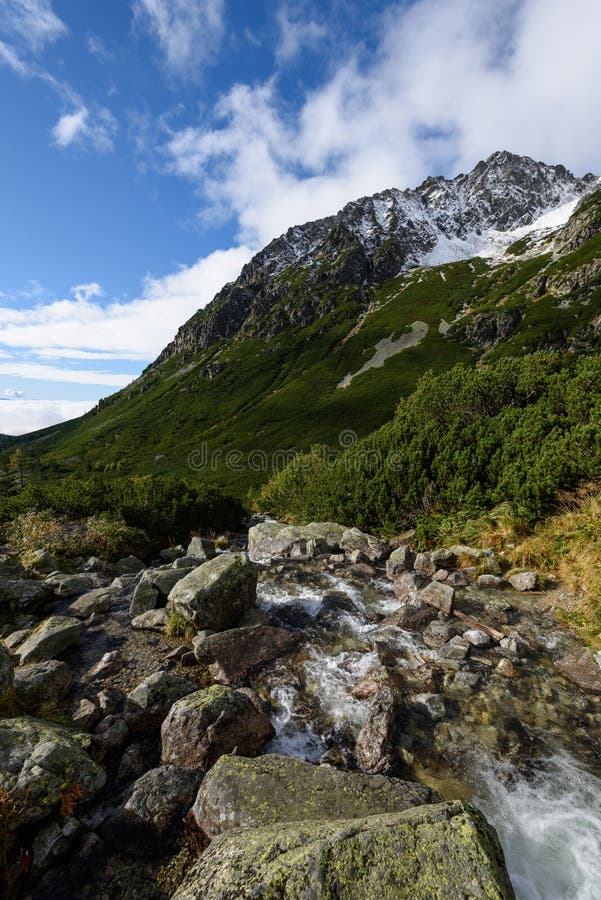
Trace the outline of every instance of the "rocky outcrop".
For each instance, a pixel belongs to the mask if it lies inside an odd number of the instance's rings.
[[[52,616],[41,623],[18,648],[16,652],[22,666],[35,662],[45,661],[54,658],[79,641],[82,634],[82,624],[78,619],[66,616]]]
[[[162,762],[187,767],[210,768],[221,755],[230,753],[235,749],[242,755],[255,756],[275,734],[268,717],[259,707],[258,697],[255,704],[246,693],[223,686],[214,686],[191,694],[177,701],[171,708],[161,728],[162,746]]]
[[[242,683],[251,672],[255,672],[264,665],[289,653],[299,644],[300,636],[284,629],[266,625],[255,626],[233,629],[218,633],[200,637],[194,641],[194,653],[198,662],[208,668],[213,679],[219,683],[232,685]]]
[[[358,819],[288,823],[284,830],[279,823],[260,828],[236,830],[217,837],[192,868],[183,883],[173,895],[172,900],[211,900],[263,898],[285,898],[292,900],[315,897],[343,900],[381,900],[385,897],[430,900],[434,897],[486,897],[490,900],[513,900],[514,896],[496,833],[479,812],[458,801]]]
[[[207,562],[195,569],[178,582],[169,594],[169,607],[179,612],[199,630],[205,629],[219,631],[237,626],[245,613],[255,605],[256,599],[257,569],[245,553],[225,553],[220,556]]]
[[[343,535],[349,530],[335,523],[314,523],[304,526],[289,526],[273,521],[265,521],[249,529],[248,543],[250,559],[255,562],[266,563],[282,559],[308,559],[324,554],[340,552]]]
[[[191,812],[197,824],[210,839],[229,829],[260,827],[274,822],[287,823],[295,821],[361,818],[368,815],[398,811],[423,804],[440,801],[440,797],[427,787],[398,779],[339,770],[329,765],[314,765],[295,758],[271,754],[252,759],[235,756],[222,756],[204,779]]]

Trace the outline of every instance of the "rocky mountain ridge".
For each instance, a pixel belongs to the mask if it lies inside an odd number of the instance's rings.
[[[337,301],[323,296],[350,285],[365,290],[419,265],[440,264],[481,255],[490,256],[512,243],[518,229],[527,230],[551,210],[564,209],[564,222],[579,200],[598,180],[591,174],[578,179],[562,165],[552,166],[501,150],[477,164],[471,172],[448,180],[441,176],[429,178],[414,190],[391,189],[350,202],[336,215],[290,228],[285,234],[271,242],[244,267],[239,278],[222,289],[208,307],[199,311],[184,324],[153,365],[160,365],[178,354],[192,355],[240,332],[270,337],[289,324],[309,324]],[[270,315],[281,299],[297,287],[301,281],[304,295],[275,316]]]

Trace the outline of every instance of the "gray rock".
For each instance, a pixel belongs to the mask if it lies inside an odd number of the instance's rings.
[[[175,568],[170,568],[166,570],[155,570],[153,581],[153,585],[159,591],[160,605],[164,606],[171,591],[175,585],[195,568],[199,565],[196,561],[187,567],[179,566]]]
[[[161,727],[163,764],[170,763],[181,766],[208,768],[222,755],[230,753],[236,748],[241,755],[253,756],[259,753],[262,748],[275,734],[268,717],[252,701],[245,692],[234,690],[228,687],[215,685],[209,688],[192,693],[174,703]]]
[[[344,531],[340,543],[340,548],[348,555],[359,552],[370,562],[382,562],[390,556],[391,550],[390,546],[385,542],[371,535],[362,532],[356,528],[352,528]]]
[[[106,652],[97,663],[86,673],[85,677],[87,680],[102,679],[111,676],[120,670],[125,664],[125,660],[120,650]]]
[[[273,823],[344,818],[360,818],[366,815],[397,811],[437,801],[440,797],[428,787],[394,778],[339,770],[329,765],[315,765],[295,758],[269,754],[252,759],[231,755],[221,757],[202,782],[192,810],[192,816],[201,830],[211,839],[230,829],[259,827]]]
[[[358,767],[367,773],[387,775],[394,770],[395,765],[394,742],[396,722],[400,707],[399,696],[389,687],[383,687],[371,700],[369,704],[366,723],[359,732],[356,743],[355,754]]]
[[[447,584],[455,588],[468,587],[471,583],[470,578],[463,569],[458,571],[450,573],[446,580]]]
[[[481,574],[477,580],[477,585],[479,589],[499,589],[502,585],[502,579],[496,575],[492,574]]]
[[[0,643],[0,696],[10,689],[13,683],[13,673],[14,669],[11,657],[8,651],[2,643]]]
[[[26,612],[34,612],[42,607],[52,595],[51,587],[42,582],[29,579],[17,579],[5,577],[0,577],[0,608],[5,611]]]
[[[71,673],[66,663],[54,659],[44,662],[32,665],[15,671],[14,684],[15,693],[19,702],[23,708],[29,711],[37,709],[44,704],[60,701],[66,696],[70,689],[73,681]]]
[[[27,555],[25,561],[27,568],[32,570],[38,575],[49,574],[58,570],[59,566],[55,558],[45,549],[39,549]]]
[[[159,728],[171,707],[176,701],[198,689],[188,681],[174,674],[162,670],[147,677],[134,688],[127,696],[124,708],[124,717],[129,727],[133,730],[150,730],[154,728]]]
[[[434,574],[438,567],[436,563],[431,558],[429,554],[421,552],[416,555],[414,563],[414,570],[420,574],[430,577]]]
[[[392,552],[386,563],[386,573],[389,579],[395,579],[401,574],[412,570],[415,558],[414,552],[407,545],[402,545]]]
[[[432,580],[435,582],[442,582],[446,581],[449,575],[448,570],[444,569],[437,569],[432,576]]]
[[[491,642],[491,637],[483,631],[477,628],[467,630],[463,634],[463,638],[471,645],[477,647],[487,647]]]
[[[601,669],[596,654],[586,648],[580,648],[575,651],[565,654],[555,662],[555,666],[561,674],[575,684],[582,690],[596,694],[601,694]]]
[[[464,660],[469,650],[469,643],[462,637],[458,635],[454,637],[443,646],[440,651],[440,656],[445,659],[456,660]]]
[[[185,548],[181,545],[177,545],[175,546],[166,548],[160,551],[159,556],[164,563],[172,563],[180,558],[185,556],[186,554]]]
[[[119,560],[115,566],[118,575],[131,574],[137,574],[146,568],[145,564],[138,558],[134,556],[129,556]]]
[[[16,824],[27,824],[39,821],[59,807],[65,787],[69,785],[79,785],[86,799],[93,796],[105,785],[106,773],[85,753],[91,742],[89,735],[72,732],[61,726],[24,716],[10,719],[0,719],[0,786],[25,800],[19,811]]]
[[[402,602],[406,602],[415,598],[418,590],[426,584],[428,580],[426,576],[421,575],[417,573],[404,572],[399,575],[395,576],[393,580],[393,589],[396,598]]]
[[[461,559],[471,559],[475,563],[479,562],[483,555],[483,551],[477,548],[474,548],[467,545],[455,545],[449,549],[451,553],[453,553],[457,561]]]
[[[14,650],[23,643],[28,636],[32,633],[33,627],[22,629],[12,632],[3,639],[3,643],[8,650]]]
[[[110,588],[97,588],[82,595],[69,606],[67,610],[67,614],[82,619],[86,619],[93,613],[105,613],[110,610],[112,602],[112,592]]]
[[[106,753],[117,750],[123,746],[127,738],[128,732],[127,724],[123,718],[115,715],[109,715],[100,721],[95,729],[95,733],[96,743],[99,747],[102,753]]]
[[[217,682],[231,685],[243,682],[250,674],[271,661],[285,656],[298,646],[300,636],[284,629],[266,625],[238,628],[212,634],[199,635],[193,640],[194,654],[199,663],[208,667],[212,677]]]
[[[82,626],[79,620],[65,616],[52,616],[41,623],[17,649],[16,653],[22,666],[35,662],[39,662],[53,659],[80,640],[82,633]]]
[[[215,546],[213,541],[204,537],[196,536],[191,539],[186,552],[186,556],[201,561],[207,561],[214,558],[216,554]]]
[[[147,630],[164,632],[171,616],[166,608],[149,610],[137,616],[132,620],[131,624],[134,629],[141,630]]]
[[[471,695],[478,684],[480,677],[477,673],[461,671],[456,673],[448,689],[453,696],[466,698]]]
[[[537,583],[537,575],[533,572],[521,572],[508,576],[508,580],[514,590],[521,592],[531,591],[536,589]]]
[[[448,622],[436,618],[428,624],[422,635],[423,640],[425,645],[431,649],[440,649],[452,637],[452,627]]]
[[[89,699],[84,698],[80,700],[78,705],[72,716],[73,721],[75,726],[85,731],[89,731],[97,724],[102,714],[98,707]]]
[[[196,557],[188,556],[186,556],[179,558],[172,563],[172,568],[176,570],[180,569],[191,570],[197,567],[199,562]]]
[[[437,568],[450,569],[454,568],[457,563],[457,559],[456,555],[452,550],[441,548],[430,552],[429,557]]]
[[[252,561],[266,563],[285,558],[307,559],[323,554],[339,553],[343,535],[347,529],[335,523],[312,523],[306,526],[288,526],[277,522],[267,521],[250,528],[248,538],[249,556]]]
[[[227,552],[205,563],[191,572],[175,585],[169,596],[169,607],[178,611],[199,630],[208,629],[219,631],[237,626],[246,612],[256,604],[257,569],[245,553],[231,553]]]
[[[448,615],[452,611],[454,595],[454,588],[446,584],[434,582],[419,591],[418,596],[419,600],[435,608]]]
[[[58,573],[47,577],[44,583],[50,587],[58,597],[67,598],[86,593],[90,591],[95,587],[94,578],[88,574],[66,574]]]
[[[95,573],[107,578],[114,578],[119,574],[115,566],[114,566],[105,560],[92,556],[79,567],[78,571],[81,573]]]
[[[160,605],[160,597],[158,588],[154,584],[155,570],[149,570],[143,572],[142,576],[135,589],[129,610],[130,617],[134,619],[138,616],[150,610],[153,610]]]
[[[446,717],[447,711],[444,697],[440,694],[428,693],[417,693],[412,699],[412,705],[433,721],[439,721]]]
[[[32,847],[33,865],[34,872],[39,872],[51,866],[68,851],[85,830],[81,822],[71,816],[51,821],[36,834]]]
[[[525,638],[523,638],[518,632],[514,632],[500,640],[500,647],[510,652],[519,658],[529,657],[534,655],[534,649]]]

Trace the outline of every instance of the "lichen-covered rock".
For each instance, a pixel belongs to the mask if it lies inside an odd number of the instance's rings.
[[[13,663],[9,653],[2,643],[0,643],[0,697],[13,685]]]
[[[173,704],[183,697],[196,691],[196,687],[188,681],[174,674],[164,671],[159,671],[147,677],[134,688],[127,696],[124,708],[124,718],[130,728],[134,730],[145,730],[159,727]]]
[[[45,582],[54,592],[59,597],[66,598],[86,593],[90,591],[95,587],[94,578],[88,574],[67,574],[57,573],[46,578]]]
[[[370,562],[382,562],[387,559],[391,552],[390,545],[386,542],[379,539],[372,535],[367,534],[361,531],[356,527],[345,530],[340,541],[340,547],[347,555],[357,552],[361,552]]]
[[[235,748],[242,755],[255,756],[275,733],[267,715],[256,706],[246,693],[225,686],[215,685],[210,688],[192,693],[173,704],[161,727],[162,749],[162,762],[185,767],[190,766],[208,769],[221,755],[231,753]]]
[[[286,823],[295,821],[361,818],[367,815],[397,811],[441,800],[438,795],[425,786],[399,779],[339,770],[329,765],[315,765],[295,758],[269,754],[251,760],[236,756],[222,756],[204,779],[192,810],[195,821],[210,839],[229,829],[259,827],[275,822]]]
[[[46,703],[59,701],[65,697],[71,687],[73,679],[69,668],[66,663],[56,660],[51,660],[15,670],[14,683],[14,690],[18,701],[25,710],[34,710]]]
[[[16,652],[21,666],[36,662],[46,661],[54,658],[80,640],[82,633],[82,624],[77,618],[64,616],[52,616],[41,623],[18,648]]]
[[[97,588],[82,595],[69,606],[67,610],[67,614],[82,619],[86,619],[93,613],[105,613],[109,611],[111,607],[113,593],[110,588]]]
[[[21,801],[17,804],[19,811],[15,825],[31,823],[41,820],[60,806],[64,791],[67,787],[78,785],[86,798],[94,795],[105,785],[106,773],[85,753],[91,742],[90,735],[74,733],[61,726],[25,716],[10,719],[0,719],[0,786],[12,793]]]
[[[250,560],[257,562],[267,563],[274,560],[286,558],[307,559],[323,554],[339,553],[341,547],[340,543],[347,528],[335,523],[312,523],[306,526],[288,526],[278,522],[266,521],[249,529],[248,542]]]
[[[206,629],[218,631],[236,627],[246,612],[256,604],[257,569],[245,553],[225,553],[196,568],[175,585],[169,595],[169,607],[178,611],[199,630]]]
[[[183,819],[190,809],[203,776],[203,771],[195,768],[184,768],[168,765],[147,771],[131,786],[125,801],[110,818],[105,830],[105,842],[108,847],[120,850],[126,847],[128,852],[155,853],[169,848],[181,832]]]
[[[193,641],[195,657],[200,664],[207,666],[214,680],[221,683],[233,685],[242,682],[249,674],[262,666],[291,652],[299,644],[300,636],[287,630],[267,625],[259,625],[250,627],[237,628],[200,637]]]
[[[307,897],[322,900],[419,900],[467,897],[495,900],[513,900],[514,895],[496,833],[477,810],[456,801],[357,819],[299,822],[282,827],[278,823],[261,828],[231,831],[217,837],[188,873],[183,884],[172,894],[172,900],[302,900]]]

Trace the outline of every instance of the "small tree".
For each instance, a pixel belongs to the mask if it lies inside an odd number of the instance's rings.
[[[19,492],[23,490],[30,476],[29,463],[29,459],[21,448],[17,448],[10,456],[8,461],[7,468],[9,478],[13,489]]]

